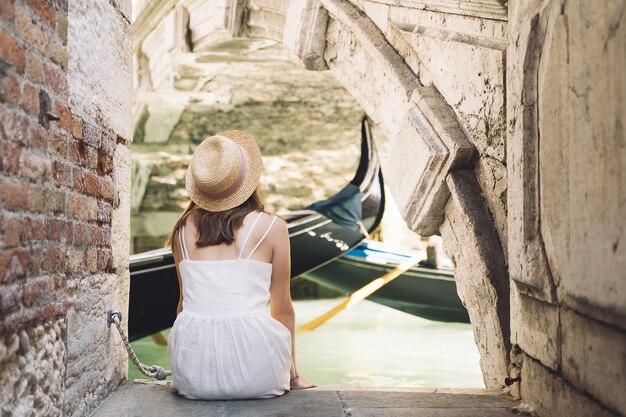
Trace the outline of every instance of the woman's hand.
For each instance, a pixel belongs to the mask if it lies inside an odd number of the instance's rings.
[[[317,387],[318,385],[300,376],[296,376],[296,377],[291,379],[290,384],[291,389],[293,390],[297,390]]]

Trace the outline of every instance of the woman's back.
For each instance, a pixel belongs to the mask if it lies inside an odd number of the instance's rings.
[[[244,220],[243,226],[236,232],[234,244],[200,248],[195,247],[195,230],[192,224],[181,226],[176,240],[180,247],[174,251],[182,286],[183,306],[170,335],[169,350],[175,387],[181,395],[196,399],[259,398],[281,395],[289,388],[289,375],[291,364],[291,333],[285,326],[270,316],[267,305],[269,300],[272,275],[272,243],[263,245],[277,218],[262,212],[251,212]],[[231,256],[234,248],[238,257],[216,258],[220,256]]]
[[[256,260],[263,262],[271,263],[273,249],[276,243],[272,233],[278,225],[276,222],[278,217],[262,211],[250,211],[244,218],[242,226],[234,232],[234,241],[230,244],[222,244],[203,247],[197,247],[193,244],[198,233],[193,222],[188,221],[185,223],[184,242],[188,257],[193,260],[205,260],[212,261],[233,260],[239,258]],[[176,252],[180,250],[180,242],[174,242],[173,251]]]

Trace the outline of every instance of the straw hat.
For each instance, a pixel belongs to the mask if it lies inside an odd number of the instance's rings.
[[[258,145],[252,136],[242,131],[233,130],[219,133],[204,140],[196,149],[186,174],[186,188],[192,201],[207,211],[215,212],[224,211],[235,207],[246,201],[252,194],[259,183],[262,167],[261,153]]]

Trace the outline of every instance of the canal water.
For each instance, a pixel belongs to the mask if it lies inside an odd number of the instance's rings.
[[[298,371],[303,375],[317,383],[324,384],[369,387],[484,387],[479,366],[479,356],[469,324],[435,322],[423,319],[365,300],[341,313],[314,331],[306,333],[298,333],[296,337]],[[298,327],[338,304],[342,299],[330,299],[294,301]],[[149,337],[132,343],[141,361],[147,364],[161,364],[169,368],[166,346],[157,346]],[[144,378],[129,362],[129,379]]]

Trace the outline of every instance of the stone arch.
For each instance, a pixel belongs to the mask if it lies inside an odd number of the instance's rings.
[[[442,233],[449,254],[456,263],[459,294],[469,310],[479,351],[485,383],[488,388],[502,387],[508,373],[509,337],[509,290],[505,256],[499,234],[474,172],[478,152],[454,111],[431,80],[424,80],[399,52],[398,48],[411,48],[400,29],[392,27],[387,36],[365,12],[347,0],[169,0],[142,11],[135,24],[135,50],[137,61],[146,62],[152,87],[156,87],[167,80],[171,56],[181,49],[183,3],[190,16],[188,28],[192,31],[193,44],[208,43],[236,36],[266,37],[283,43],[301,65],[310,70],[330,70],[338,80],[355,98],[391,141],[391,157],[395,166],[383,172],[408,227],[423,235]],[[142,114],[140,106],[135,108],[135,120]],[[419,66],[419,57],[414,53],[410,59]],[[498,44],[494,47],[504,49],[504,45]]]

